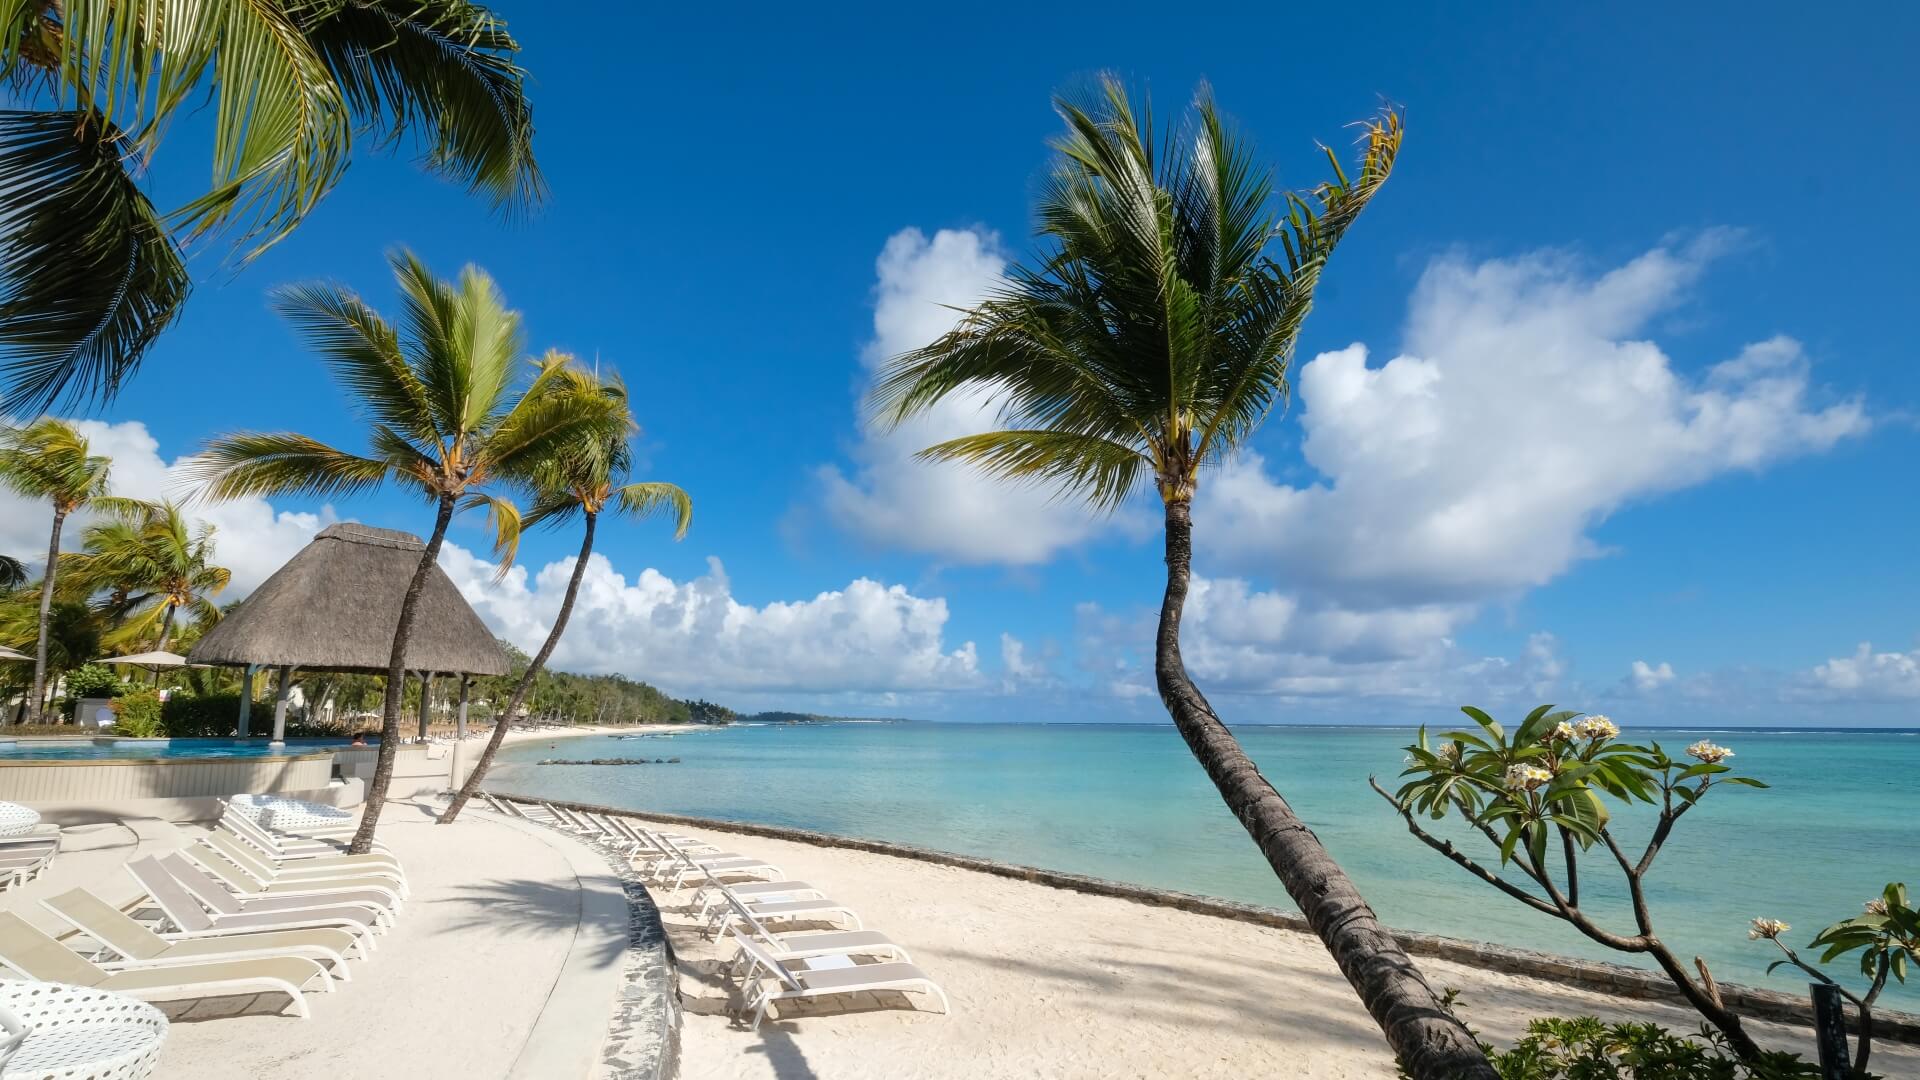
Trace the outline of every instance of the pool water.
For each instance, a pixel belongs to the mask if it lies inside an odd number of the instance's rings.
[[[13,740],[0,737],[0,764],[15,761],[50,760],[135,760],[282,756],[342,749],[349,745],[346,740],[312,739],[289,739],[284,747],[269,747],[266,739],[125,739],[100,737],[42,738]]]

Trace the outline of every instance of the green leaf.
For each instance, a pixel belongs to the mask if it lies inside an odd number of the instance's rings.
[[[1476,707],[1470,706],[1462,706],[1461,711],[1475,720],[1492,738],[1497,743],[1504,742],[1504,729],[1490,715]]]
[[[1522,827],[1517,825],[1508,832],[1501,844],[1499,853],[1501,863],[1504,867],[1510,862],[1514,851],[1522,836]]]
[[[1526,826],[1528,833],[1527,841],[1529,852],[1533,865],[1537,868],[1544,869],[1548,832],[1545,822],[1535,820]]]
[[[1545,732],[1551,730],[1553,724],[1547,720],[1547,715],[1552,708],[1552,705],[1541,705],[1528,714],[1516,733],[1515,738],[1516,744],[1538,743]]]

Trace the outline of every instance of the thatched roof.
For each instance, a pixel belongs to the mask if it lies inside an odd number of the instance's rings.
[[[231,665],[297,665],[301,669],[385,673],[403,596],[425,545],[409,533],[345,523],[330,526],[196,643],[189,654],[190,662]],[[510,663],[494,637],[438,565],[425,583],[404,662],[408,670],[491,675],[506,674]]]

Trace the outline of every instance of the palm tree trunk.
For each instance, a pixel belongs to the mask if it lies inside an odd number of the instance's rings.
[[[164,614],[158,641],[155,647],[155,651],[165,651],[165,647],[168,642],[177,610],[177,605],[169,600]],[[161,679],[161,669],[156,666],[153,670],[152,683],[157,688]]]
[[[1449,1012],[1403,949],[1380,923],[1361,895],[1316,837],[1256,767],[1185,672],[1178,635],[1191,572],[1190,501],[1182,499],[1168,502],[1165,514],[1167,582],[1156,642],[1156,674],[1159,693],[1178,730],[1236,817],[1240,820],[1387,1038],[1399,1062],[1417,1080],[1495,1080],[1496,1075],[1471,1033]]]
[[[56,504],[54,513],[47,559],[44,571],[40,599],[32,701],[32,714],[28,718],[28,722],[38,722],[43,719],[42,704],[47,687],[47,664],[50,611],[54,589],[61,532],[67,512]]]
[[[454,510],[455,502],[451,495],[441,495],[435,525],[403,599],[394,634],[386,680],[381,737],[374,775],[365,795],[361,820],[349,848],[351,854],[365,854],[370,851],[391,779],[400,736],[400,724],[406,677],[404,661],[420,595],[434,567]]]
[[[542,668],[553,652],[567,625],[593,545],[597,514],[589,512],[584,514],[584,533],[581,547],[554,625],[513,691],[505,711],[498,715],[487,745],[472,771],[437,823],[451,824],[473,795],[477,792],[496,753],[502,743],[512,716],[516,714]]]

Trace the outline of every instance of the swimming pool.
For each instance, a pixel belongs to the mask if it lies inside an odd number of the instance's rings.
[[[59,760],[68,761],[186,759],[292,756],[347,749],[348,740],[316,739],[291,739],[282,747],[270,747],[266,739],[133,739],[106,737],[54,737],[10,739],[0,735],[0,762]]]

